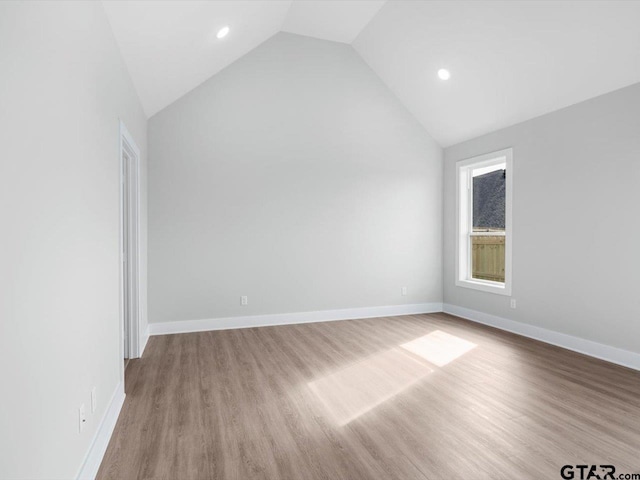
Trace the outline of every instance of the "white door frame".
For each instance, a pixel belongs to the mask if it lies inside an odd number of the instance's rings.
[[[121,360],[125,358],[139,358],[140,354],[140,243],[140,151],[124,123],[120,119],[119,130],[119,166],[120,188],[120,304],[120,328],[121,332],[120,355]],[[133,269],[125,270],[125,258],[124,225],[125,219],[129,219],[129,238],[133,240],[133,248],[131,248]],[[133,307],[129,310],[129,321],[125,332],[125,293],[125,285],[128,286],[128,295],[135,300],[128,304]],[[129,214],[125,216],[125,189],[129,190]],[[125,152],[130,159],[129,171],[131,175],[125,176]],[[129,275],[130,282],[125,283],[125,275]],[[128,184],[124,183],[128,180]]]

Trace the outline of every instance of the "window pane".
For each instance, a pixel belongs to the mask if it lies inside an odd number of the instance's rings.
[[[472,248],[472,278],[495,281],[504,283],[505,279],[505,236],[481,236],[471,236]]]
[[[473,201],[472,224],[474,234],[484,232],[484,235],[471,235],[472,265],[472,278],[495,281],[505,283],[505,208],[506,198],[505,194],[506,176],[505,164],[492,167],[473,170]],[[497,235],[485,235],[494,231]]]

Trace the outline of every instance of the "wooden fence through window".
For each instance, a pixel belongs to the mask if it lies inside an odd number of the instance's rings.
[[[505,236],[472,236],[472,278],[488,280],[499,282],[505,282]]]

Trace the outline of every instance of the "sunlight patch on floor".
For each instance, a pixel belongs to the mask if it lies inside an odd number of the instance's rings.
[[[444,366],[475,348],[477,345],[454,335],[449,334],[439,330],[436,330],[426,335],[401,345],[402,348],[415,354],[440,367]]]
[[[433,365],[443,367],[475,348],[476,344],[440,330],[436,330],[428,334],[401,345],[374,355],[307,384],[311,391],[319,398],[338,425],[343,426],[385,402],[421,380],[433,371]]]
[[[336,422],[341,426],[345,425],[383,403],[417,382],[433,371],[430,367],[403,349],[397,347],[372,356],[336,372],[309,383],[309,387],[322,402]]]

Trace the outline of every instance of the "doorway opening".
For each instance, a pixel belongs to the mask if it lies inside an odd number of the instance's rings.
[[[129,359],[139,357],[140,290],[139,215],[140,208],[139,187],[139,174],[140,152],[124,123],[120,122],[120,207],[121,234],[120,238],[121,254],[121,311],[123,375],[125,367]]]

